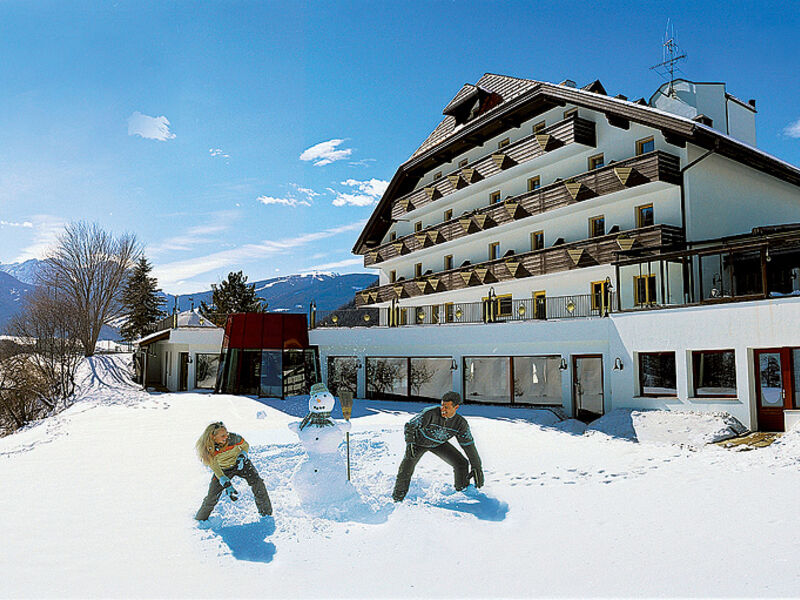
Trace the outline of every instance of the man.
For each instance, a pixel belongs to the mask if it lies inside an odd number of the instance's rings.
[[[427,408],[410,420],[405,426],[406,453],[400,465],[393,493],[394,502],[402,502],[408,491],[410,481],[416,465],[422,456],[429,450],[454,468],[454,486],[459,492],[469,485],[470,474],[469,465],[474,476],[476,487],[480,488],[484,482],[484,477],[479,456],[467,422],[462,416],[456,414],[461,402],[460,394],[451,391],[443,395],[440,407],[434,406]],[[455,436],[470,462],[447,440]]]

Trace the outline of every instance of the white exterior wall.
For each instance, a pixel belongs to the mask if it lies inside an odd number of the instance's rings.
[[[396,328],[317,329],[310,332],[310,342],[319,346],[323,376],[327,379],[327,356],[358,356],[362,364],[359,375],[359,396],[365,396],[364,358],[370,356],[455,357],[459,369],[453,373],[453,389],[462,394],[462,358],[466,356],[507,356],[560,355],[568,360],[569,370],[562,372],[562,397],[564,410],[572,414],[571,356],[577,354],[603,354],[606,412],[615,408],[656,408],[672,410],[727,411],[752,429],[756,427],[755,386],[753,372],[753,349],[800,345],[800,299],[786,298],[743,303],[627,313],[613,313],[610,317],[538,322],[533,321],[471,325],[408,326]],[[692,398],[691,351],[732,349],[736,352],[737,398]],[[638,387],[638,353],[658,351],[676,351],[677,397],[640,397]],[[623,370],[614,372],[613,365],[616,357],[622,358]]]
[[[712,154],[684,172],[684,185],[686,200],[687,238],[690,242],[750,232],[753,227],[800,222],[800,187],[785,182],[735,161],[718,155]],[[690,146],[690,160],[702,155],[703,149]]]
[[[191,360],[188,366],[187,386],[189,390],[194,389],[195,382],[196,354],[220,354],[224,335],[224,330],[220,328],[179,328],[170,330],[170,337],[168,341],[157,342],[152,345],[157,356],[147,360],[157,360],[161,363],[162,383],[171,391],[178,391],[179,387],[180,367],[180,352],[188,352]]]
[[[728,126],[728,135],[740,140],[752,146],[756,147],[756,136],[755,115],[754,111],[729,98],[727,102]]]

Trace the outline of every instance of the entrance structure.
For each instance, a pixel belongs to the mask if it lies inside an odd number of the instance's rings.
[[[309,346],[306,315],[270,313],[240,313],[228,315],[222,347],[221,366],[214,392],[283,398],[308,393],[310,386],[319,381],[319,359],[317,347]]]

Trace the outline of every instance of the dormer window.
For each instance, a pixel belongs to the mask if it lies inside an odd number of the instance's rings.
[[[461,125],[481,115],[502,102],[502,97],[498,94],[477,86],[468,84],[463,87],[451,102],[447,105],[443,111],[443,115],[452,116],[455,120],[457,125]]]
[[[466,158],[459,161],[458,166],[459,168],[466,167],[468,163],[468,159]]]
[[[510,138],[506,138],[498,142],[498,149],[502,149],[510,144]]]

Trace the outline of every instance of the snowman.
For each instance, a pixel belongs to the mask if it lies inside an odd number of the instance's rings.
[[[290,423],[289,428],[298,435],[307,457],[299,466],[292,477],[292,485],[306,509],[323,516],[336,517],[345,515],[349,505],[361,502],[360,496],[346,477],[346,466],[339,448],[346,432],[350,430],[350,422],[336,422],[330,416],[335,404],[335,399],[324,384],[318,383],[311,387],[308,413],[301,421]]]

